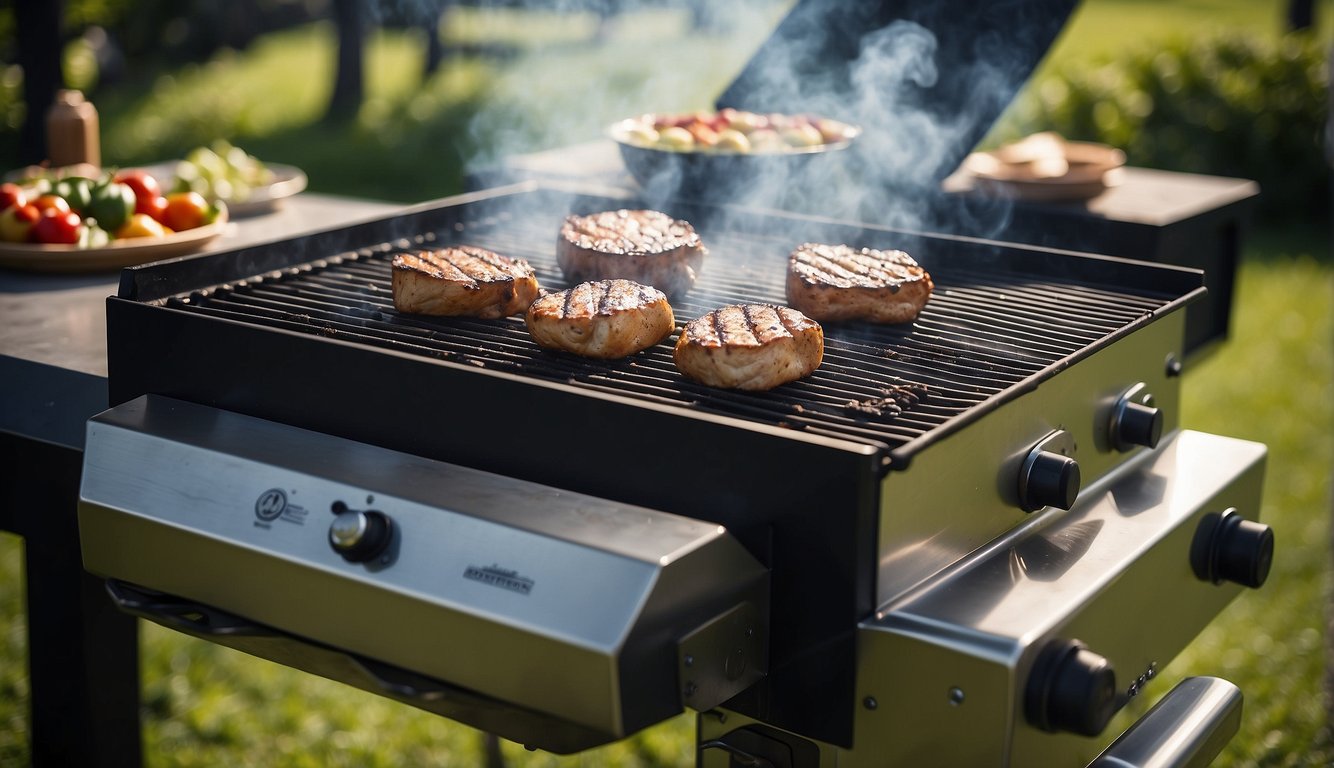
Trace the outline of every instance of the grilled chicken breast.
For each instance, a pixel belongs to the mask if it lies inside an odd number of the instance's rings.
[[[627,356],[652,346],[670,335],[675,324],[672,308],[661,290],[624,279],[613,279],[581,283],[567,290],[546,295],[530,304],[525,317],[528,329],[535,342],[545,348],[563,350],[587,357],[613,359]]]
[[[567,217],[560,230],[557,247],[557,260],[565,275],[571,282],[620,278],[655,287],[671,296],[681,296],[692,288],[707,251],[691,224],[658,211],[621,209],[583,216],[573,215]]]
[[[710,312],[687,324],[682,331],[675,348],[674,357],[677,368],[688,377],[711,386],[748,390],[766,390],[809,375],[820,365],[823,355],[823,332],[820,325],[796,310],[786,307],[756,304],[729,305]]]
[[[507,257],[475,246],[462,245],[437,249],[395,254],[392,260],[392,289],[395,308],[401,312],[445,316],[472,316],[491,319],[506,317],[524,309],[538,296],[539,287],[532,268],[526,261]]]
[[[820,322],[831,322],[850,320],[865,320],[878,323],[901,323],[913,321],[925,305],[934,288],[930,275],[907,254],[897,250],[884,251],[867,248],[855,249],[849,246],[805,243],[790,254],[786,286],[787,303]]]

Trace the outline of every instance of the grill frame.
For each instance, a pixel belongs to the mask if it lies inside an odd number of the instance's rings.
[[[113,406],[143,394],[160,394],[421,456],[718,523],[726,527],[772,572],[773,602],[769,676],[727,706],[835,745],[851,743],[853,712],[827,704],[855,701],[856,625],[877,607],[878,531],[886,473],[907,468],[914,455],[977,422],[1005,403],[1032,393],[1046,380],[1204,295],[1202,272],[1098,256],[911,232],[806,216],[688,204],[659,209],[692,222],[709,243],[710,231],[761,235],[780,222],[815,240],[871,243],[891,238],[912,254],[915,243],[944,243],[971,260],[1023,266],[1028,272],[1175,296],[1100,339],[1054,361],[900,448],[670,404],[346,340],[199,313],[171,303],[171,296],[200,296],[325,265],[331,257],[431,232],[450,233],[506,211],[558,208],[577,213],[638,205],[634,199],[597,197],[529,184],[415,206],[395,215],[238,250],[125,270],[118,295],[107,299],[109,383]],[[415,392],[450,393],[444,401],[402,396],[403,381]],[[583,437],[574,450],[545,436]],[[559,219],[553,219],[547,247],[553,250]],[[728,462],[707,462],[700,447]]]

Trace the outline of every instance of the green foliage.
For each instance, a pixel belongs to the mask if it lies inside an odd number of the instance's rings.
[[[1125,149],[1130,165],[1253,179],[1262,184],[1261,212],[1268,215],[1328,216],[1330,172],[1323,145],[1328,108],[1326,47],[1309,34],[1290,34],[1274,41],[1235,32],[1129,51],[1100,67],[1069,66],[1044,76],[1016,109],[1015,133],[1053,129],[1069,138],[1104,142]]]
[[[191,149],[224,138],[263,160],[295,165],[308,173],[312,190],[412,203],[457,192],[462,188],[462,168],[474,142],[468,126],[494,76],[490,65],[474,59],[452,61],[423,83],[420,47],[410,35],[398,31],[373,34],[367,49],[367,98],[356,118],[344,123],[320,122],[329,94],[335,50],[333,26],[320,23],[266,35],[243,54],[224,50],[203,65],[187,65],[157,79],[151,89],[120,88],[107,91],[97,102],[103,117],[103,158],[118,166],[153,163],[182,156]]]

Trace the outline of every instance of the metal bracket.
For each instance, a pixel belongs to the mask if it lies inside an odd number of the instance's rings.
[[[678,674],[682,704],[698,711],[704,711],[719,705],[751,686],[767,674],[767,644],[759,607],[747,600],[717,616],[683,637],[678,644]]]

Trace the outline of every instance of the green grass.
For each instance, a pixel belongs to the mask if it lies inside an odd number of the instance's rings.
[[[118,164],[161,161],[222,135],[263,158],[302,166],[316,191],[415,202],[457,192],[464,164],[485,162],[501,151],[524,151],[588,140],[616,117],[648,110],[683,110],[707,106],[764,34],[753,29],[735,40],[688,34],[681,16],[658,12],[617,22],[606,40],[594,46],[590,19],[515,14],[495,17],[460,11],[444,28],[449,39],[473,46],[515,46],[511,58],[460,55],[426,84],[419,77],[422,40],[406,32],[382,32],[373,36],[368,63],[369,99],[355,122],[320,124],[333,64],[333,31],[320,23],[269,36],[249,50],[100,95],[106,159]],[[1313,766],[1334,764],[1322,693],[1329,572],[1334,373],[1334,272],[1326,220],[1295,231],[1260,230],[1248,242],[1239,280],[1232,339],[1185,376],[1183,423],[1191,428],[1265,442],[1271,449],[1262,515],[1277,531],[1279,552],[1269,584],[1237,599],[1167,671],[1158,692],[1183,675],[1214,674],[1233,680],[1246,692],[1245,721],[1218,766]],[[142,650],[145,741],[150,765],[471,766],[479,763],[478,732],[404,706],[151,625],[144,625]],[[1278,34],[1280,4],[1230,0],[1088,0],[1043,67],[1101,60],[1123,48],[1228,27]],[[0,534],[0,766],[24,764],[27,756],[25,642],[19,540]],[[693,721],[685,715],[623,743],[564,759],[503,745],[515,766],[678,766],[692,762]],[[1327,40],[1334,25],[1334,0],[1322,0],[1316,8]]]
[[[1323,240],[1323,250],[1286,249],[1281,238],[1263,232],[1240,270],[1232,339],[1183,380],[1183,422],[1186,427],[1265,443],[1270,450],[1261,515],[1276,531],[1277,553],[1269,581],[1259,591],[1248,591],[1234,602],[1169,669],[1161,691],[1174,679],[1188,675],[1217,675],[1239,684],[1246,696],[1242,730],[1218,764],[1241,766],[1324,766],[1334,764],[1334,750],[1328,730],[1324,678],[1327,660],[1325,639],[1330,581],[1331,470],[1334,466],[1334,312],[1334,272],[1329,259],[1329,240]]]

